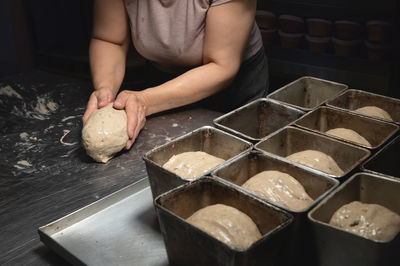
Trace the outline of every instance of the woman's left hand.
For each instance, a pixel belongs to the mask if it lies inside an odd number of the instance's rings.
[[[146,120],[146,107],[145,102],[141,93],[142,92],[125,90],[120,92],[114,102],[113,107],[117,109],[121,110],[125,109],[127,116],[127,131],[129,138],[126,144],[125,149],[130,149],[132,145],[137,137],[140,131],[144,127]]]

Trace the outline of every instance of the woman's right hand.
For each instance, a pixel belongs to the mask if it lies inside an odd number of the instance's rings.
[[[110,88],[103,87],[96,90],[90,96],[86,109],[82,119],[84,125],[90,115],[94,110],[99,109],[114,101],[115,96],[113,92]]]

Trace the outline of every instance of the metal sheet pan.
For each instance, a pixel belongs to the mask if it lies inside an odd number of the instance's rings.
[[[266,97],[294,107],[307,112],[323,104],[328,100],[338,95],[349,88],[347,85],[313,77],[307,76],[298,79],[273,92]]]
[[[400,124],[400,99],[393,98],[360,90],[351,89],[342,93],[336,97],[327,101],[325,105],[332,107],[350,110],[350,111],[355,112],[356,109],[366,106],[375,106],[383,109],[389,113],[393,119],[394,123]],[[382,119],[382,121],[388,121]],[[377,118],[375,119],[381,119]]]
[[[400,136],[398,136],[391,141],[375,154],[372,156],[361,165],[361,169],[364,171],[380,175],[383,175],[391,177],[400,179],[400,167],[399,163],[400,153]]]
[[[221,129],[253,142],[254,143],[260,141],[261,139],[291,123],[303,115],[304,115],[304,112],[298,109],[276,102],[263,98],[261,98],[219,117],[214,120],[214,124]]]
[[[297,120],[294,124],[299,127],[337,139],[367,148],[372,149],[376,149],[380,147],[398,131],[399,127],[395,124],[363,116],[356,113],[345,110],[323,106],[321,106]],[[327,131],[335,128],[344,128],[351,129],[363,136],[372,146],[369,146],[324,133]]]
[[[264,152],[277,156],[291,163],[309,169],[313,169],[308,166],[289,160],[286,157],[291,154],[301,151],[308,150],[315,150],[320,151],[332,157],[343,171],[344,173],[340,175],[336,175],[331,173],[326,173],[329,177],[340,178],[339,182],[350,176],[352,171],[362,163],[371,153],[368,149],[341,141],[297,127],[288,126],[264,139],[255,145],[255,149]],[[316,171],[320,170],[314,169]]]
[[[70,262],[75,265],[168,265],[168,260],[162,236],[159,229],[148,179],[145,178],[87,206],[38,229],[41,241]]]
[[[335,211],[345,204],[355,201],[360,201],[366,203],[373,203],[382,205],[396,213],[400,214],[400,180],[385,177],[366,173],[357,173],[351,177],[336,189],[308,213],[308,217],[311,221],[318,250],[316,256],[319,260],[318,266],[332,266],[341,265],[364,266],[381,266],[379,265],[392,266],[399,265],[400,257],[399,249],[400,243],[400,232],[390,240],[386,241],[376,241],[365,238],[353,233],[348,232],[330,225],[329,221]]]

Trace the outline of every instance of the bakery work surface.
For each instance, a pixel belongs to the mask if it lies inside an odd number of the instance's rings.
[[[145,126],[130,151],[123,152],[105,164],[97,163],[87,156],[80,142],[82,125],[81,120],[90,92],[90,81],[75,79],[40,71],[34,71],[0,79],[0,225],[0,238],[3,242],[0,246],[0,265],[69,265],[66,260],[40,241],[38,232],[39,228],[91,204],[97,202],[92,208],[105,208],[110,212],[100,200],[106,198],[117,201],[116,209],[131,206],[132,226],[149,236],[138,234],[136,245],[146,248],[163,244],[152,202],[150,189],[146,184],[147,173],[142,156],[148,151],[176,137],[205,125],[212,125],[212,121],[221,114],[210,110],[185,108],[172,111],[149,117]],[[157,264],[166,260],[166,251],[162,250],[153,257],[153,262]],[[113,208],[115,212],[114,221],[109,216],[110,228],[124,222],[118,219],[118,210]],[[76,246],[89,255],[91,247]],[[85,225],[81,224],[86,233],[90,232]],[[135,204],[140,205],[135,214]],[[104,225],[96,223],[97,229]],[[138,261],[143,261],[142,257],[138,255]],[[85,223],[90,223],[91,219],[86,219]],[[99,212],[99,216],[108,214]],[[114,264],[108,260],[108,265]],[[146,243],[150,239],[152,243]]]

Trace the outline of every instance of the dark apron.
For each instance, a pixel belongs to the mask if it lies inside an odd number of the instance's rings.
[[[247,103],[267,95],[269,86],[269,79],[267,59],[263,47],[257,53],[248,59],[243,61],[235,78],[231,85],[221,91],[198,102],[190,105],[196,107],[201,107],[225,113],[237,108]],[[149,77],[147,81],[148,87],[156,86],[161,84],[176,77],[176,75],[162,72],[150,64],[148,64],[149,70]]]

